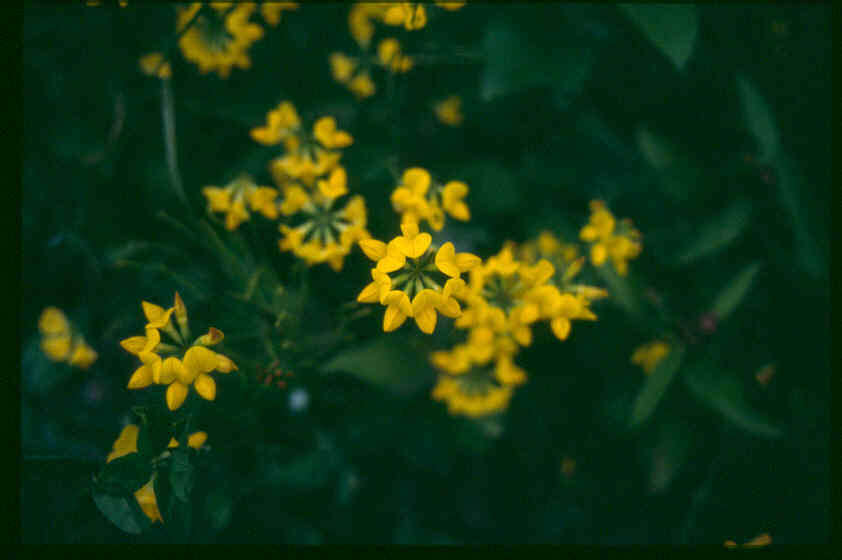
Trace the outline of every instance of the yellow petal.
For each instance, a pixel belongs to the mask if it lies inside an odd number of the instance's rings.
[[[153,371],[151,367],[145,364],[137,369],[133,374],[130,379],[127,387],[130,389],[141,389],[147,387],[153,383]]]
[[[74,350],[69,361],[70,365],[85,369],[89,368],[98,358],[97,352],[84,342],[80,342]]]
[[[221,373],[228,373],[232,371],[238,370],[237,365],[230,358],[226,356],[221,354],[217,354],[217,370]]]
[[[207,433],[203,431],[199,431],[189,435],[188,438],[188,446],[195,449],[199,449],[206,441],[208,437]]]
[[[460,275],[460,270],[456,263],[456,259],[454,246],[451,242],[447,242],[440,247],[435,257],[435,263],[438,269],[445,274],[453,278],[458,278]]]
[[[458,301],[453,298],[442,298],[441,302],[437,308],[440,313],[445,316],[452,318],[456,318],[460,316],[462,312]]]
[[[405,321],[407,317],[397,306],[388,306],[384,314],[383,325],[384,332],[390,332],[401,326]]]
[[[358,244],[368,258],[374,261],[378,261],[386,256],[387,246],[384,242],[371,238],[368,239],[360,240]]]
[[[68,335],[59,335],[44,338],[41,343],[41,348],[48,358],[54,361],[61,361],[67,358],[71,350],[71,337]]]
[[[165,310],[160,306],[144,301],[143,300],[142,305],[144,313],[148,321],[147,327],[158,328],[162,328],[169,323],[170,316],[174,311],[174,307],[167,310]]]
[[[134,336],[121,341],[120,344],[124,349],[133,354],[137,354],[141,352],[146,345],[147,339],[145,336]]]
[[[198,338],[195,344],[203,346],[211,346],[216,344],[220,342],[224,339],[224,333],[218,329],[214,327],[210,327],[208,333]]]
[[[214,400],[216,395],[216,384],[213,378],[206,374],[201,374],[195,379],[194,386],[198,394],[206,400]]]
[[[590,254],[592,263],[596,266],[600,266],[603,265],[607,257],[607,251],[605,245],[601,243],[597,243],[592,246]]]
[[[430,307],[422,309],[420,312],[414,314],[415,321],[421,331],[427,334],[432,334],[436,325],[437,317],[435,309]]]
[[[172,437],[167,447],[170,448],[177,448],[179,445],[178,441],[173,437]]]
[[[331,199],[335,199],[348,193],[347,184],[347,175],[345,169],[340,166],[332,171],[328,180],[320,180],[318,183],[319,190],[324,197]]]
[[[181,407],[185,400],[188,394],[188,386],[176,381],[169,385],[166,394],[166,400],[169,410],[174,411]]]
[[[218,362],[216,353],[202,346],[193,346],[187,350],[184,356],[184,367],[193,374],[199,374],[208,373],[214,370],[217,366]]]
[[[125,426],[114,443],[111,453],[107,456],[107,462],[126,455],[137,452],[137,440],[139,432],[139,426],[132,424]]]
[[[570,332],[571,328],[571,324],[569,320],[563,317],[558,317],[553,319],[551,323],[551,328],[556,337],[560,340],[565,340],[568,336]]]
[[[177,380],[183,383],[190,383],[190,377],[183,364],[177,357],[167,357],[163,362],[160,371],[159,380],[155,381],[160,384],[169,384]]]
[[[455,255],[456,265],[462,273],[473,269],[481,264],[481,259],[477,256],[470,253],[459,253]]]
[[[41,333],[47,335],[69,334],[70,326],[63,312],[57,308],[53,307],[49,307],[44,309],[39,319],[38,326]]]
[[[150,479],[150,481],[134,493],[134,495],[140,507],[146,516],[153,522],[163,522],[157,503],[156,497],[154,492],[153,479]]]
[[[357,302],[368,303],[378,303],[380,296],[380,290],[379,286],[377,282],[372,282],[363,289],[357,297]]]

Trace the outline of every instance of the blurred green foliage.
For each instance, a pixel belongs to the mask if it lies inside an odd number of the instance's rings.
[[[165,47],[174,32],[173,7],[130,4],[129,8],[25,5],[23,35],[24,150],[22,186],[21,403],[21,517],[24,542],[172,542],[413,543],[550,542],[607,544],[744,542],[765,531],[778,543],[826,542],[829,538],[829,383],[830,17],[828,5],[471,5],[430,21],[426,29],[401,35],[407,53],[427,53],[422,64],[360,103],[330,77],[327,57],[332,50],[351,51],[346,5],[302,5],[250,49],[254,67],[223,80],[202,74],[175,53],[172,78],[177,152],[189,210],[174,192],[165,152],[160,81],[138,72],[139,56]],[[396,170],[419,164],[470,184],[471,223],[447,225],[448,236],[478,255],[492,255],[505,240],[524,241],[546,227],[572,238],[587,218],[587,201],[599,197],[643,232],[643,251],[627,278],[599,269],[612,303],[598,308],[599,323],[579,327],[563,345],[540,329],[522,364],[530,376],[504,415],[480,421],[451,416],[428,396],[435,376],[425,356],[446,343],[451,329],[442,324],[432,337],[383,336],[378,313],[353,318],[354,345],[339,338],[335,310],[351,301],[369,279],[365,257],[353,253],[339,275],[323,266],[308,269],[277,249],[275,228],[255,219],[235,234],[184,230],[183,218],[204,213],[201,186],[223,184],[244,170],[270,185],[265,165],[272,152],[251,142],[248,134],[281,99],[292,99],[304,114],[332,114],[356,139],[343,158],[353,190],[366,196],[371,233],[380,238],[398,229],[388,201]],[[180,522],[151,527],[130,494],[149,479],[148,465],[128,457],[110,462],[98,487],[115,484],[111,494],[91,490],[128,410],[164,396],[124,390],[134,364],[118,343],[141,329],[140,300],[168,302],[177,288],[197,323],[221,328],[231,349],[256,347],[247,355],[230,354],[245,372],[298,364],[284,387],[255,387],[236,374],[219,380],[216,415],[198,413],[211,451],[177,450],[154,484],[161,512]],[[38,350],[37,318],[46,305],[60,306],[101,357],[87,373],[49,362]],[[628,361],[634,348],[664,333],[665,323],[682,339],[649,378]],[[430,104],[450,94],[462,95],[466,122],[456,129],[436,123]],[[281,352],[260,347],[266,310],[292,310],[279,327]],[[775,363],[772,381],[759,383],[754,372]],[[244,395],[257,400],[254,411],[237,408]],[[161,438],[148,418],[142,437]],[[561,472],[563,458],[576,460],[572,475]],[[280,278],[287,291],[263,297]],[[236,259],[270,266],[239,270]]]

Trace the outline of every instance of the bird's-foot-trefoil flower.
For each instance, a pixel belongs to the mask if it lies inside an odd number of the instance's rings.
[[[128,383],[128,389],[141,389],[154,384],[167,385],[166,400],[169,410],[177,410],[185,402],[191,385],[201,397],[207,400],[214,400],[216,395],[216,382],[209,374],[214,371],[227,373],[238,368],[230,358],[207,348],[222,341],[223,333],[212,326],[208,332],[190,343],[186,308],[176,292],[174,307],[168,309],[143,301],[143,311],[148,321],[145,335],[127,338],[120,343],[125,350],[138,356],[142,364],[133,374]],[[169,336],[170,342],[161,342],[161,331]],[[176,313],[177,331],[172,323],[172,314]]]
[[[280,225],[279,229],[283,236],[279,241],[280,251],[291,251],[310,265],[328,263],[336,272],[342,269],[345,257],[359,240],[367,239],[370,235],[366,228],[367,214],[364,199],[359,195],[349,196],[346,170],[341,166],[335,168],[326,179],[319,180],[314,188],[308,189],[300,184],[288,183],[284,188],[284,199],[280,208],[281,213],[289,217],[288,222]]]
[[[196,2],[185,8],[179,8],[177,19],[177,29],[181,31],[191,24],[179,39],[179,46],[185,58],[198,65],[200,73],[205,74],[215,70],[222,79],[228,78],[233,67],[248,69],[252,64],[247,52],[249,47],[263,36],[263,27],[248,20],[257,8],[256,3],[244,3],[240,4],[220,2],[207,5]]]
[[[283,11],[288,11],[297,10],[299,6],[297,2],[262,2],[260,5],[261,15],[264,21],[269,25],[275,27],[281,22],[281,15]]]
[[[638,347],[634,351],[630,359],[631,363],[635,364],[641,367],[646,375],[650,375],[661,361],[670,353],[670,345],[664,341],[658,340],[654,340]]]
[[[409,317],[413,318],[421,331],[430,334],[435,328],[438,313],[453,318],[461,315],[461,309],[455,297],[464,289],[465,283],[460,274],[470,270],[480,263],[480,258],[468,253],[456,253],[453,244],[448,242],[435,249],[431,246],[432,238],[428,232],[420,232],[417,223],[409,222],[401,225],[402,234],[387,243],[371,238],[359,241],[361,249],[376,265],[372,272],[373,281],[362,290],[357,299],[365,303],[379,303],[387,308],[384,314],[383,327],[384,332],[395,330]]]
[[[42,336],[41,343],[41,349],[50,360],[57,362],[65,362],[72,366],[87,369],[98,359],[98,353],[86,343],[83,336],[76,331],[62,311],[54,307],[49,307],[43,310],[38,323],[39,330]]]
[[[461,109],[462,103],[461,97],[457,95],[453,95],[435,103],[433,108],[436,118],[443,124],[454,127],[461,125],[464,119]]]
[[[202,189],[202,193],[207,199],[209,212],[225,212],[225,228],[230,231],[236,230],[241,223],[250,219],[249,209],[253,212],[259,212],[269,219],[276,219],[278,215],[278,209],[275,200],[278,194],[276,189],[265,186],[258,186],[248,175],[242,175],[224,187],[207,186]]]
[[[445,223],[445,213],[460,221],[468,221],[470,217],[470,211],[464,200],[469,191],[468,185],[461,181],[450,181],[443,184],[435,180],[427,170],[419,167],[415,167],[404,170],[400,184],[392,191],[390,198],[394,210],[402,216],[402,223],[418,223],[425,220],[434,231],[440,231]]]
[[[602,201],[595,200],[590,203],[591,215],[588,224],[583,227],[580,232],[580,239],[591,244],[590,251],[590,260],[594,266],[602,266],[609,258],[620,276],[625,276],[628,271],[628,260],[635,258],[640,254],[642,247],[640,241],[641,233],[634,228],[630,219],[626,218],[617,223],[612,213],[607,209]]]

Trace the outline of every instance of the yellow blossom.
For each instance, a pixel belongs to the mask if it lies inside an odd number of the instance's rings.
[[[261,14],[266,23],[272,26],[276,26],[280,23],[282,10],[296,10],[300,6],[295,2],[264,2],[260,4]]]
[[[647,375],[651,374],[664,357],[668,356],[670,349],[670,345],[663,341],[655,340],[638,347],[634,351],[631,357],[631,363],[638,365],[642,368]]]
[[[195,16],[198,17],[179,39],[179,46],[185,58],[198,65],[201,74],[216,71],[223,80],[228,77],[233,66],[243,69],[250,68],[251,62],[247,52],[251,44],[263,37],[263,27],[248,21],[256,8],[256,3],[245,3],[233,6],[228,3],[210,3],[210,9],[204,7],[199,3],[193,3],[188,7],[179,9],[177,20],[177,28],[182,31]],[[197,15],[200,9],[205,11]]]
[[[462,100],[459,96],[453,95],[435,104],[434,109],[435,114],[439,121],[450,126],[458,126],[462,123],[464,118],[461,109]]]
[[[153,75],[162,79],[166,79],[170,78],[172,74],[171,67],[168,61],[165,61],[163,54],[159,52],[152,52],[140,57],[139,64],[143,73],[151,76]]]
[[[300,120],[294,105],[288,101],[282,101],[277,107],[267,113],[267,118],[266,125],[259,127],[253,128],[250,132],[251,137],[257,142],[266,145],[274,145],[278,144],[286,138],[296,132],[300,125]]]
[[[411,57],[403,55],[401,49],[399,42],[394,38],[386,38],[381,41],[378,46],[377,51],[379,63],[394,73],[404,73],[408,71],[413,67],[414,63]]]
[[[394,4],[388,8],[383,18],[383,22],[389,25],[402,25],[408,30],[415,30],[423,28],[426,24],[427,19],[425,7],[422,3],[399,2]]]
[[[38,328],[42,335],[41,348],[50,360],[58,362],[63,361],[73,366],[83,369],[89,368],[98,358],[97,352],[87,344],[82,336],[75,331],[63,312],[56,307],[49,307],[43,310],[38,322]]]
[[[275,189],[256,185],[250,177],[242,175],[223,188],[212,186],[207,186],[202,189],[202,193],[208,201],[208,209],[212,212],[225,212],[225,228],[230,231],[237,229],[242,222],[251,219],[247,208],[259,212],[269,219],[277,219],[278,211],[275,201],[277,194]]]
[[[617,224],[614,217],[607,209],[602,201],[595,200],[590,203],[591,213],[589,223],[580,230],[580,238],[584,241],[591,243],[590,255],[591,261],[595,266],[601,266],[610,258],[618,274],[624,277],[627,273],[627,261],[638,256],[641,251],[640,234],[631,224],[630,220],[626,219],[622,220],[619,228],[615,227]]]

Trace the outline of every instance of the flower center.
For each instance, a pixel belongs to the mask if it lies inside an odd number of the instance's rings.
[[[403,267],[397,271],[397,275],[391,278],[393,289],[401,289],[406,292],[410,300],[419,292],[426,288],[440,292],[447,279],[446,275],[440,272],[434,262],[435,251],[429,248],[425,254],[417,258],[407,258]]]
[[[351,225],[344,217],[340,215],[341,210],[332,210],[333,200],[327,198],[323,204],[316,203],[309,205],[302,210],[306,217],[302,224],[305,228],[303,240],[305,243],[313,240],[321,241],[324,245],[332,244],[337,242],[342,232]]]
[[[470,371],[460,375],[453,377],[457,382],[462,393],[466,396],[474,397],[475,396],[483,396],[487,394],[491,391],[498,388],[498,384],[493,380],[493,373],[490,367],[484,367],[480,368],[475,368]]]
[[[508,313],[518,302],[521,286],[518,278],[514,275],[505,277],[498,274],[494,274],[484,280],[482,292],[483,298],[491,305],[499,308]]]
[[[197,27],[209,49],[216,52],[224,52],[233,37],[226,29],[224,18],[216,14],[208,16],[207,14],[200,17],[196,24]]]

